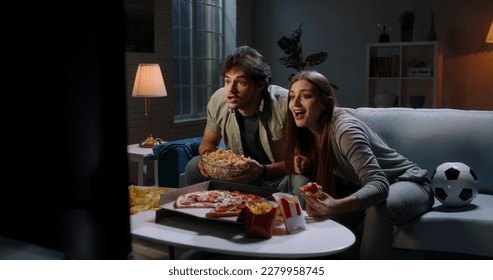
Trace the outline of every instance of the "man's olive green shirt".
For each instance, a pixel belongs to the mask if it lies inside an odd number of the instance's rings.
[[[268,92],[262,100],[257,112],[259,119],[259,134],[262,147],[272,163],[284,160],[284,142],[283,127],[288,108],[288,91],[282,87],[271,85],[268,88]],[[225,88],[221,88],[212,95],[208,103],[207,110],[207,124],[206,128],[215,133],[219,133],[222,135],[226,148],[238,154],[244,154],[241,142],[241,133],[235,116],[236,112],[228,107]]]

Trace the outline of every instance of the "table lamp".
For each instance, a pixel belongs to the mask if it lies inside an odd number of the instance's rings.
[[[489,31],[486,38],[485,42],[489,43],[493,43],[493,21],[492,21]]]
[[[151,131],[151,100],[150,98],[167,96],[167,93],[162,75],[159,64],[139,64],[137,71],[133,88],[132,97],[143,97],[145,101],[145,115],[148,120],[148,136],[146,140],[139,143],[139,147],[151,148],[155,145],[160,143],[159,139],[153,139]]]

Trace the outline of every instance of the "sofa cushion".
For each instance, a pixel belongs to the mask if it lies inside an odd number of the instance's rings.
[[[443,205],[436,199],[433,210],[404,225],[398,227],[394,232],[394,248],[433,251],[442,251],[467,254],[481,256],[493,257],[493,244],[491,235],[493,232],[493,195],[478,194],[469,206],[454,208],[450,208]]]

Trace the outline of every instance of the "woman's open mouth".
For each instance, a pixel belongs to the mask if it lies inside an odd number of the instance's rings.
[[[295,119],[303,119],[305,115],[305,111],[299,110],[295,110],[293,113]]]

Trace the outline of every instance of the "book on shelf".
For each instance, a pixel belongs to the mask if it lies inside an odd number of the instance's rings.
[[[400,59],[398,55],[390,55],[386,56],[372,56],[370,60],[370,77],[399,77],[400,73]]]

